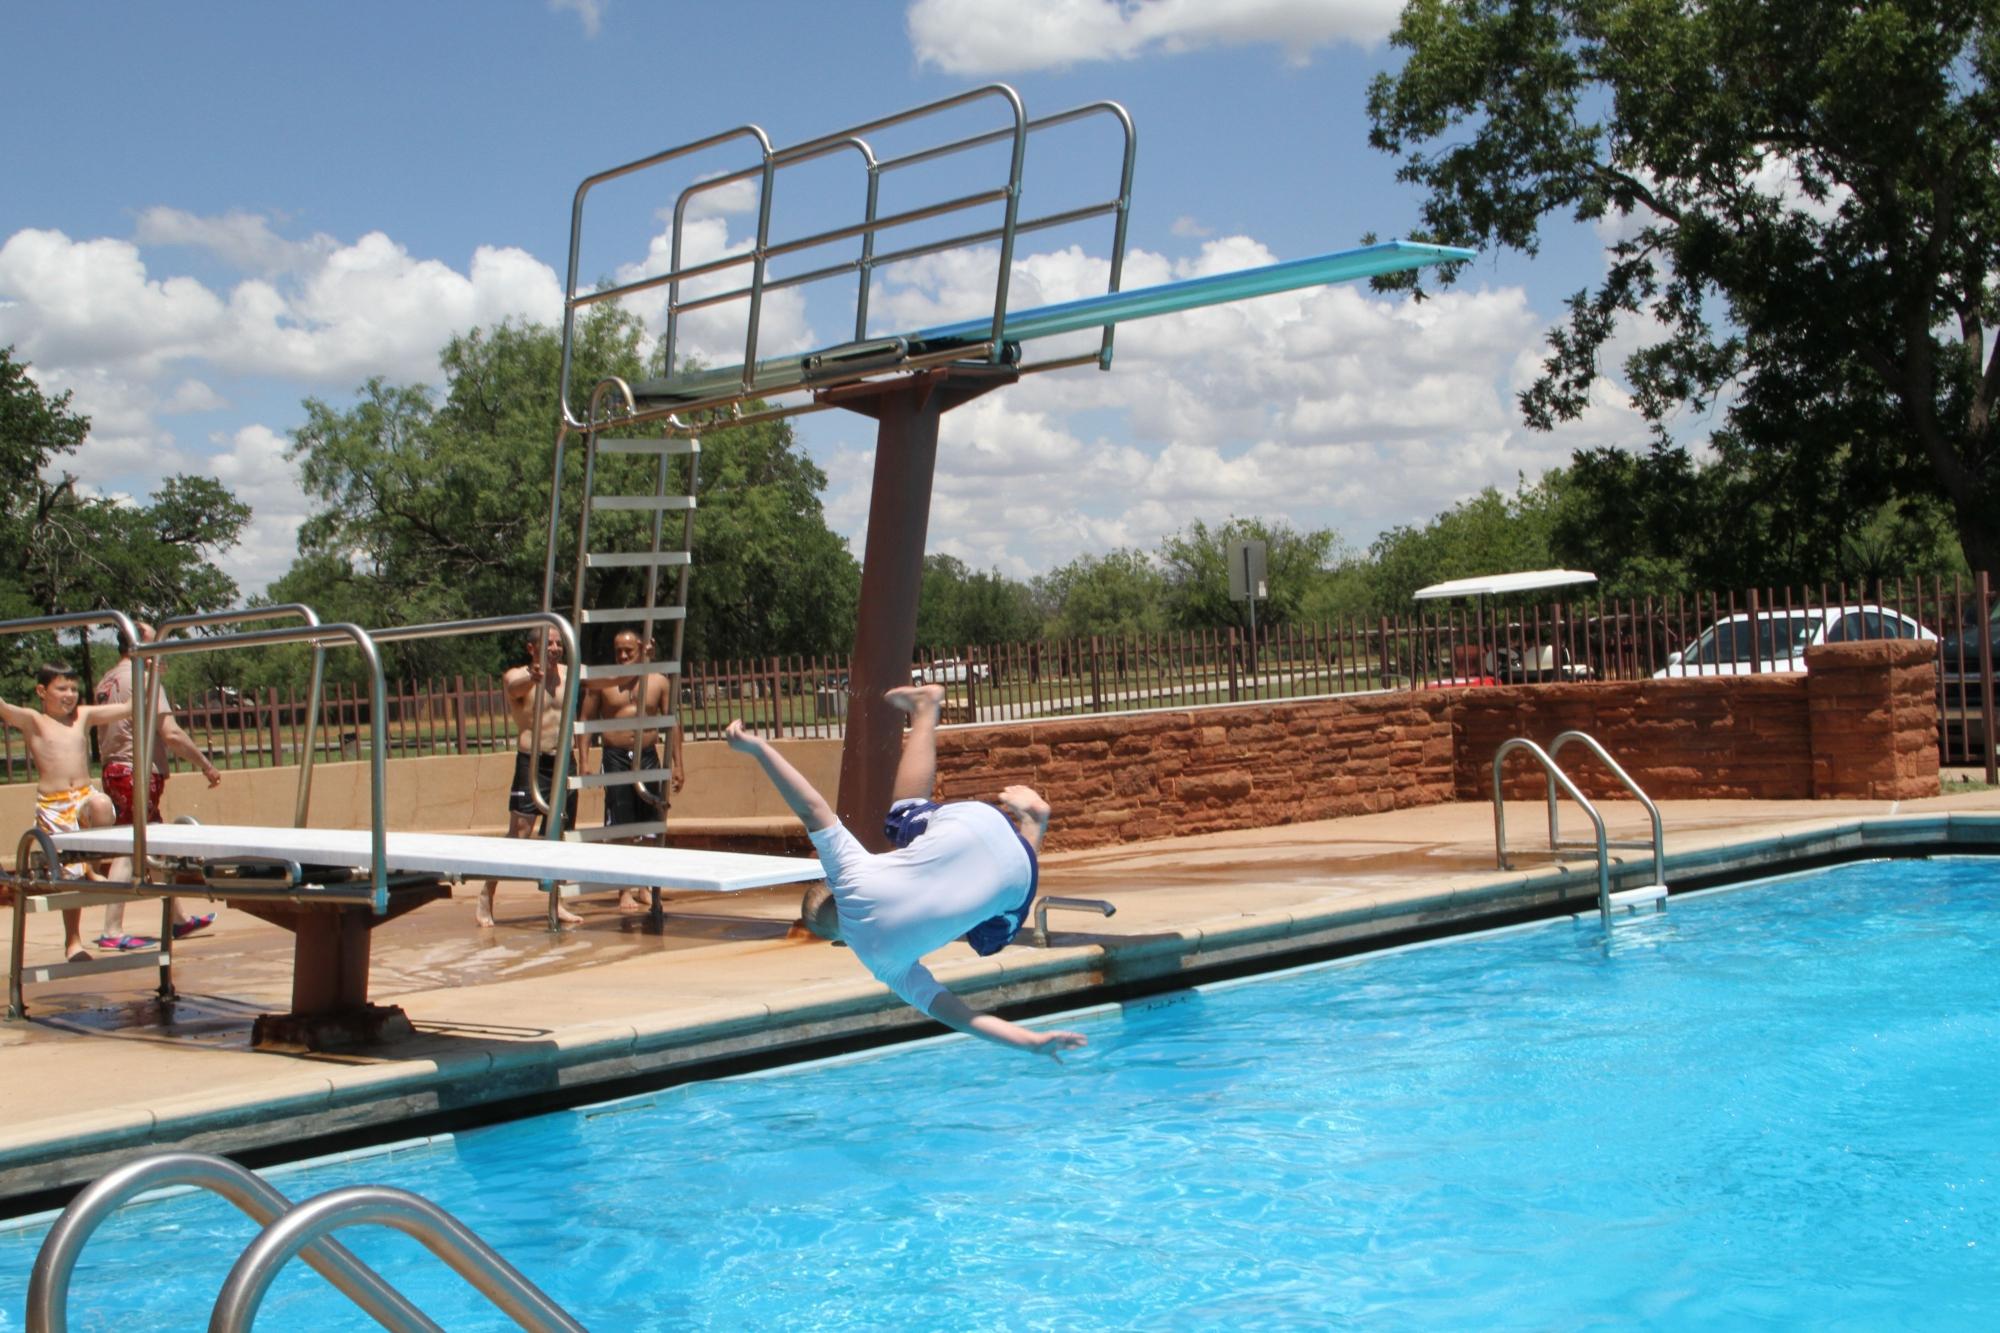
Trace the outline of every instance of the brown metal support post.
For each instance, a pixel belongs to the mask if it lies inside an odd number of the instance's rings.
[[[2000,781],[2000,754],[1996,754],[1995,688],[1992,642],[1993,587],[1989,573],[1981,570],[1976,581],[1978,614],[1974,623],[1977,627],[1979,646],[1981,693],[1980,709],[1985,763],[1985,780],[1989,785]]]
[[[860,384],[823,392],[819,401],[873,417],[878,423],[875,465],[850,681],[850,699],[835,808],[842,822],[870,851],[888,850],[880,828],[890,800],[902,742],[903,714],[883,699],[887,689],[908,684],[940,422],[945,412],[1016,380],[1019,372],[1007,366],[957,365],[887,381]]]

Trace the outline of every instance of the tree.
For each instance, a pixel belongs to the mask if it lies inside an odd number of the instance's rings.
[[[1118,549],[1101,556],[1083,556],[1035,580],[1034,592],[1045,611],[1044,633],[1050,638],[1082,638],[1093,634],[1111,636],[1154,635],[1166,629],[1165,579],[1153,558],[1142,550]]]
[[[1298,620],[1314,586],[1337,554],[1340,539],[1331,530],[1321,529],[1301,533],[1282,522],[1232,518],[1212,529],[1199,519],[1183,531],[1164,538],[1158,556],[1166,584],[1168,613],[1173,623],[1183,629],[1203,629],[1231,625],[1247,629],[1251,620],[1248,603],[1231,598],[1227,554],[1232,541],[1257,540],[1265,542],[1267,598],[1258,601],[1254,617],[1259,625],[1276,625]]]
[[[0,471],[7,485],[0,503],[0,613],[8,617],[44,616],[112,609],[153,620],[228,606],[237,599],[236,585],[212,560],[235,545],[251,510],[211,477],[170,476],[144,507],[111,497],[82,495],[72,473],[46,474],[60,456],[73,453],[89,435],[90,419],[69,410],[70,395],[44,396],[10,348],[0,348]],[[49,649],[11,636],[3,650],[10,672],[29,670],[28,658]],[[87,629],[76,631],[80,671],[87,687],[94,677]]]
[[[1523,481],[1511,499],[1492,486],[1435,517],[1423,527],[1399,526],[1383,532],[1371,546],[1371,582],[1375,609],[1385,614],[1405,614],[1411,609],[1413,592],[1432,583],[1460,578],[1542,568],[1552,565],[1549,537],[1556,497],[1553,483],[1546,481],[1531,487]]]
[[[1581,413],[1611,337],[1637,325],[1654,335],[1622,367],[1663,451],[1674,411],[1725,409],[1727,444],[1810,489],[1872,497],[1857,518],[1888,498],[1931,495],[1948,507],[1970,566],[2000,571],[2000,463],[1994,437],[2000,342],[1987,349],[2000,261],[2000,181],[1991,159],[2000,128],[2000,33],[1992,0],[1926,0],[1830,6],[1814,0],[1715,0],[1691,6],[1599,0],[1411,0],[1391,41],[1410,57],[1370,87],[1371,143],[1402,158],[1399,178],[1424,187],[1423,228],[1435,240],[1537,252],[1545,222],[1560,212],[1586,223],[1617,222],[1604,280],[1573,295],[1540,379],[1521,396],[1525,419],[1541,429]]]
[[[542,605],[561,337],[553,328],[505,323],[453,338],[439,357],[446,380],[441,401],[429,389],[370,380],[348,409],[309,399],[291,453],[318,508],[300,528],[300,557],[270,594],[372,627],[517,614]],[[859,576],[841,540],[826,528],[819,500],[826,476],[800,452],[788,422],[717,429],[703,436],[685,659],[829,651],[847,644]],[[645,369],[643,328],[633,316],[599,304],[578,325],[574,376],[585,386],[610,375],[636,379]],[[415,641],[393,655],[398,674],[489,672],[516,658],[520,635]],[[574,435],[565,456],[555,610],[569,611],[575,525],[582,499],[582,452]],[[591,516],[594,550],[631,550],[642,544],[647,515],[598,511]],[[597,492],[632,494],[655,485],[651,460],[606,456],[598,462]],[[591,573],[585,603],[629,605],[644,601],[643,572],[616,569]],[[586,635],[585,657],[607,661],[610,648]]]
[[[916,639],[917,648],[933,653],[953,652],[967,646],[1018,642],[1036,638],[1042,628],[1031,587],[1005,577],[998,571],[974,572],[956,557],[935,552],[924,557]]]

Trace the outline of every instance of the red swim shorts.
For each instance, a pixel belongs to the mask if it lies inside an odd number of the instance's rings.
[[[124,761],[110,761],[103,766],[103,788],[113,803],[116,815],[115,823],[119,825],[131,825],[134,782],[132,764]],[[160,814],[159,801],[166,782],[166,775],[155,770],[149,777],[148,787],[150,822],[163,822]]]

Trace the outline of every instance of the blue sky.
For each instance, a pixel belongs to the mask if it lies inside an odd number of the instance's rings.
[[[598,0],[180,6],[113,2],[15,7],[9,17],[8,138],[0,150],[0,338],[94,419],[93,437],[67,465],[98,491],[143,496],[174,471],[216,474],[256,509],[248,539],[223,562],[249,593],[286,569],[305,504],[283,453],[307,395],[343,404],[367,376],[433,383],[438,349],[451,333],[509,318],[557,321],[573,191],[584,175],[751,121],[783,145],[998,80],[1018,88],[1032,116],[1108,97],[1131,111],[1139,139],[1126,285],[1309,255],[1408,230],[1416,200],[1366,142],[1366,81],[1396,59],[1385,40],[1397,8],[1386,0],[878,0],[701,4]],[[929,546],[1016,576],[1236,514],[1337,529],[1351,547],[1492,485],[1538,474],[1584,444],[1637,441],[1640,428],[1614,384],[1576,425],[1542,436],[1520,425],[1511,396],[1533,373],[1562,298],[1601,271],[1599,237],[1571,227],[1536,259],[1484,257],[1451,294],[1419,305],[1341,287],[1134,324],[1121,331],[1116,368],[1035,375],[946,418]],[[828,516],[861,549],[873,423],[827,412],[801,419],[800,438],[829,474]],[[1100,226],[1023,244],[1016,290],[1037,301],[1095,289],[1109,232]],[[914,264],[880,296],[882,319],[976,312],[975,265]],[[660,231],[655,200],[636,191],[586,250],[585,279],[636,270]],[[1107,194],[1116,170],[1101,139],[1030,161],[1029,185]],[[839,341],[840,315],[821,294],[777,318],[767,347]],[[742,214],[712,219],[718,246],[741,244]]]

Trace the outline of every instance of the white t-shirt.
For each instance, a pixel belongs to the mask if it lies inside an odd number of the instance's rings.
[[[998,808],[975,801],[943,805],[931,814],[926,831],[906,848],[872,855],[840,824],[811,833],[839,912],[842,937],[873,975],[924,1014],[944,989],[918,960],[987,920],[1019,905],[1031,883],[1032,868],[1027,850],[1013,824]]]

